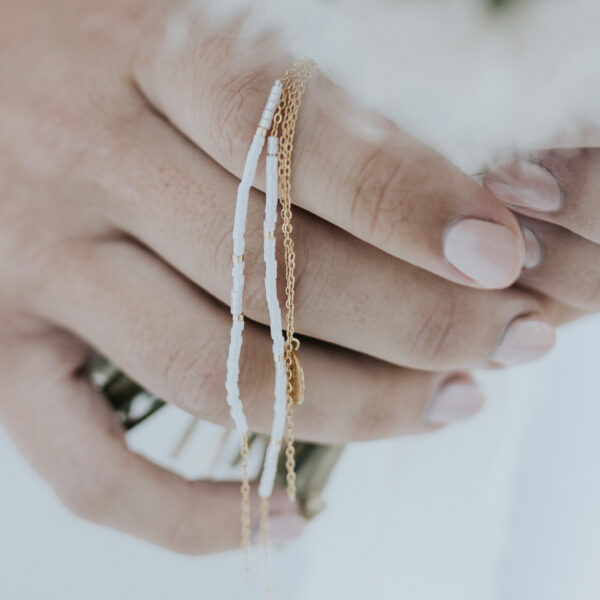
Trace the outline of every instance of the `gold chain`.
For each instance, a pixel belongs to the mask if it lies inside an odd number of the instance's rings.
[[[251,529],[250,496],[249,469],[249,462],[248,457],[249,451],[248,434],[246,433],[242,436],[241,454],[242,470],[241,499],[241,544],[244,554],[244,570],[246,581],[249,577],[250,547]]]
[[[263,552],[263,565],[265,581],[265,596],[266,600],[270,600],[271,594],[270,571],[269,538],[270,540],[269,527],[269,515],[270,511],[268,498],[260,498],[260,519],[261,541]]]
[[[271,135],[279,136],[279,162],[278,169],[285,265],[286,281],[286,335],[284,353],[287,375],[286,438],[286,451],[287,491],[289,499],[295,502],[296,494],[294,438],[293,433],[293,405],[302,401],[295,397],[294,379],[299,377],[295,370],[301,369],[296,353],[301,343],[295,336],[295,265],[296,261],[292,236],[292,223],[291,170],[296,124],[302,97],[308,81],[316,69],[316,63],[309,59],[296,62],[281,79],[283,90],[281,98],[274,117]]]

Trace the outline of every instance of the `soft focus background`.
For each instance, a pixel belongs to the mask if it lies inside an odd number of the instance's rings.
[[[469,422],[432,436],[359,445],[347,449],[326,493],[330,508],[311,524],[303,538],[273,553],[274,598],[312,600],[386,598],[421,600],[597,600],[600,596],[600,473],[595,464],[600,453],[600,373],[597,346],[600,335],[600,318],[588,318],[562,329],[554,353],[532,366],[480,375],[490,400],[483,414]],[[483,9],[485,0],[398,2],[387,0],[322,2],[318,0],[263,0],[269,22],[283,28],[299,54],[312,54],[336,80],[472,173],[509,148],[536,145],[555,135],[571,134],[582,124],[600,124],[598,101],[600,94],[600,3],[584,0],[516,0],[505,12],[493,14]],[[239,553],[200,558],[180,557],[78,520],[67,513],[0,433],[3,484],[0,499],[1,564],[0,597],[10,599],[59,598],[63,600],[232,598],[241,592],[252,598],[263,597],[259,552],[254,569],[255,579],[248,590],[241,583],[242,560]],[[132,446],[162,461],[185,425],[185,416],[173,408],[153,417],[130,437]],[[187,469],[206,460],[199,446],[186,455]],[[185,35],[185,22],[172,22],[173,35]],[[228,9],[243,0],[229,0],[218,5]]]
[[[280,33],[297,56],[312,56],[325,72],[368,106],[378,110],[423,141],[440,151],[464,170],[473,174],[508,150],[544,146],[559,137],[561,141],[579,145],[582,127],[600,129],[600,34],[600,3],[594,0],[506,0],[499,9],[489,0],[244,0],[229,0],[208,3],[217,17],[226,18],[243,6],[253,8],[247,29],[250,35],[268,26]],[[186,16],[180,13],[171,17],[170,40],[186,33]],[[207,0],[187,0],[191,11],[196,4],[206,8]],[[586,140],[600,147],[600,136],[597,132]]]
[[[600,596],[600,473],[596,465],[600,450],[600,375],[597,346],[600,335],[600,318],[590,318],[561,329],[557,348],[544,361],[507,372],[484,373],[479,376],[489,394],[489,404],[481,415],[467,423],[427,437],[355,445],[347,450],[327,490],[328,510],[311,523],[304,537],[273,553],[274,598],[305,600],[408,598],[418,600],[597,600]],[[242,560],[239,552],[197,559],[177,556],[74,518],[63,509],[48,488],[28,468],[5,437],[0,438],[3,482],[0,498],[1,564],[0,597],[9,599],[60,598],[64,600],[104,600],[108,598],[150,600],[230,599],[234,597],[263,598],[259,550],[255,553],[254,580],[249,589],[241,582]],[[172,409],[146,423],[132,436],[131,445],[154,457],[165,457],[185,423],[184,415]],[[198,465],[207,458],[198,453]]]

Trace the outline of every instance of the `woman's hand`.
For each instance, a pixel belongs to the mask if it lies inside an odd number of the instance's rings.
[[[519,282],[520,286],[535,290],[552,299],[555,306],[563,306],[561,320],[600,310],[600,148],[562,148],[530,153],[528,157],[507,160],[495,166],[487,175],[483,184],[515,212],[524,231],[528,249],[528,259]]]
[[[240,38],[239,23],[214,26],[204,15],[187,14],[178,3],[140,0],[92,2],[0,0],[0,320],[0,381],[3,387],[0,416],[22,452],[74,512],[165,546],[195,554],[237,545],[239,497],[237,486],[187,482],[128,452],[109,407],[76,376],[92,347],[106,355],[146,388],[198,417],[230,426],[223,385],[228,340],[231,234],[237,179],[255,123],[273,81],[290,63],[269,37],[250,45]],[[454,370],[489,364],[517,364],[544,354],[553,345],[553,328],[544,321],[545,305],[537,295],[517,289],[483,291],[510,285],[518,276],[526,253],[518,223],[510,211],[436,153],[380,119],[357,108],[341,90],[319,77],[306,94],[298,130],[294,168],[297,269],[297,330],[307,337],[301,349],[309,396],[297,416],[297,434],[304,439],[339,442],[427,431],[476,412],[483,399],[468,375]],[[260,180],[249,206],[246,306],[248,316],[240,387],[252,430],[268,431],[272,416],[272,360],[262,282],[261,231],[263,204]],[[387,133],[372,142],[354,132],[358,121]],[[287,524],[296,520],[295,508],[274,503]]]

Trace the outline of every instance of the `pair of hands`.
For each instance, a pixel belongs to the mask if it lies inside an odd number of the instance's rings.
[[[110,407],[77,376],[92,348],[108,356],[147,389],[198,417],[229,427],[230,419],[224,397],[225,362],[229,334],[230,238],[237,183],[254,125],[272,83],[291,62],[270,35],[248,43],[240,33],[244,21],[215,24],[202,14],[185,12],[184,3],[140,0],[89,2],[0,0],[0,349],[1,419],[22,453],[74,513],[181,552],[204,553],[237,546],[239,539],[239,490],[237,485],[186,481],[129,452]],[[482,188],[436,153],[380,117],[364,110],[333,84],[318,76],[310,85],[302,107],[295,149],[294,180],[296,205],[294,224],[297,258],[297,329],[303,337],[302,358],[310,393],[295,418],[299,438],[335,443],[430,431],[478,411],[483,397],[465,368],[518,365],[546,353],[554,342],[554,326],[599,307],[600,213],[593,204],[600,188],[600,150],[543,151],[530,162],[508,162],[487,175]],[[241,384],[252,430],[267,432],[271,424],[272,356],[262,278],[261,239],[264,182],[260,178],[249,203],[246,304],[247,322]],[[286,538],[302,526],[295,508],[277,494],[273,502],[273,534]],[[376,136],[357,135],[358,126],[377,132]]]

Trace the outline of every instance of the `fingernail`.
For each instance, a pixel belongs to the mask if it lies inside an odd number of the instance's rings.
[[[522,229],[525,242],[525,254],[524,267],[529,269],[535,267],[540,263],[541,257],[541,251],[539,241],[531,229],[527,227],[523,227]]]
[[[519,275],[522,265],[523,258],[522,251],[522,242],[509,228],[489,222],[473,219],[464,219],[455,223],[447,233],[444,243],[444,253],[448,261],[465,275],[486,288],[499,288],[511,285]]]
[[[272,515],[269,524],[271,536],[274,541],[282,542],[290,540],[299,536],[304,529],[306,522],[304,518],[299,513],[293,513],[291,514],[280,514]]]
[[[512,366],[532,361],[548,353],[553,347],[555,340],[555,333],[553,327],[541,319],[533,317],[522,317],[516,319],[508,326],[493,355],[492,361],[503,366]]]
[[[469,379],[458,377],[451,377],[444,382],[431,398],[426,414],[426,421],[432,424],[448,424],[463,420],[477,413],[482,407],[484,403],[484,395],[478,386]]]
[[[552,212],[558,210],[562,203],[562,194],[561,189],[556,179],[549,170],[537,164],[521,159],[517,159],[496,166],[487,173],[484,180],[484,186],[500,200],[509,205],[526,208],[541,212]]]

